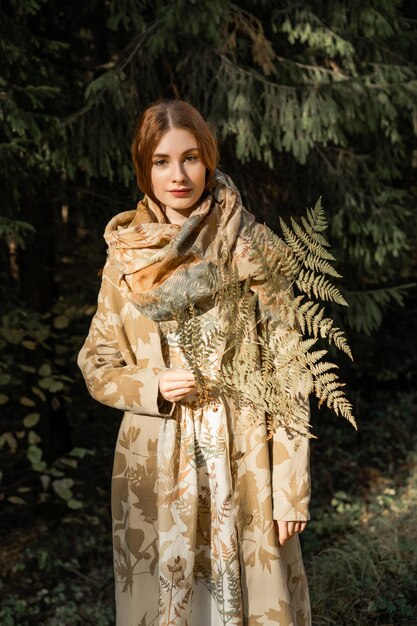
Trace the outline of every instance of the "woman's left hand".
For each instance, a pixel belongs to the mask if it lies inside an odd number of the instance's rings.
[[[278,542],[280,546],[283,546],[285,542],[289,540],[295,533],[299,533],[303,532],[306,527],[307,522],[303,521],[281,521],[273,520],[276,533],[277,533]]]

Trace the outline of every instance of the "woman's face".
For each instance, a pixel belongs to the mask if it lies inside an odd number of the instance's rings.
[[[187,130],[175,128],[171,128],[164,135],[156,147],[152,156],[151,178],[153,193],[161,204],[165,207],[166,215],[171,222],[181,223],[190,215],[203,194],[206,182],[206,167],[202,161],[195,136]]]

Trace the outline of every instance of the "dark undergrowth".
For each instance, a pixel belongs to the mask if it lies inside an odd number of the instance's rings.
[[[367,359],[376,360],[375,354],[368,354],[351,370],[349,384],[357,410],[359,429],[357,433],[339,418],[321,414],[314,417],[314,430],[319,439],[312,441],[312,470],[313,494],[310,523],[302,537],[303,549],[310,588],[314,626],[403,626],[415,624],[417,609],[417,528],[415,521],[417,502],[417,461],[415,427],[417,414],[416,355],[405,357],[400,349],[395,349],[391,333],[386,329],[380,333],[381,351],[389,356],[377,370],[367,368]],[[86,395],[80,376],[74,386],[78,395],[72,398],[69,412],[72,446],[93,450],[71,469],[74,490],[82,503],[82,509],[70,510],[62,498],[52,494],[43,502],[21,504],[3,503],[0,515],[0,626],[114,626],[114,610],[110,514],[110,480],[113,450],[121,413],[99,405]],[[366,354],[365,342],[360,349]]]

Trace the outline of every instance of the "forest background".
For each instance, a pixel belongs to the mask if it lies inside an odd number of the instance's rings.
[[[272,1],[182,0],[116,0],[63,3],[51,0],[6,0],[0,7],[0,135],[0,267],[1,281],[0,346],[1,471],[0,494],[0,622],[3,626],[114,625],[109,492],[113,449],[121,413],[97,404],[88,395],[75,360],[95,309],[105,251],[102,235],[106,223],[115,213],[135,207],[138,197],[130,161],[131,134],[139,112],[158,97],[183,97],[198,107],[219,132],[222,169],[229,173],[257,218],[279,232],[279,217],[298,216],[322,196],[338,271],[344,276],[337,284],[350,305],[346,311],[331,311],[348,334],[355,361],[337,357],[360,428],[357,433],[349,424],[323,410],[313,409],[312,477],[313,483],[312,520],[302,538],[310,585],[315,625],[415,625],[417,589],[416,461],[417,281],[417,4],[395,0]]]

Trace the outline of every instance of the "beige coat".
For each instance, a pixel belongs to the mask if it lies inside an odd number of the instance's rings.
[[[200,407],[162,402],[158,392],[159,375],[169,367],[186,367],[176,338],[174,322],[155,322],[142,315],[134,304],[127,299],[120,288],[120,274],[115,266],[107,262],[103,274],[97,310],[78,360],[90,393],[96,400],[124,412],[116,445],[112,487],[112,505],[116,591],[117,626],[245,626],[309,626],[311,622],[308,591],[297,534],[282,547],[278,546],[272,520],[307,520],[310,492],[308,439],[304,437],[298,448],[282,429],[276,432],[272,441],[267,441],[265,421],[261,418],[257,424],[250,427],[240,424],[226,400]],[[202,313],[209,327],[215,313],[210,309]]]

